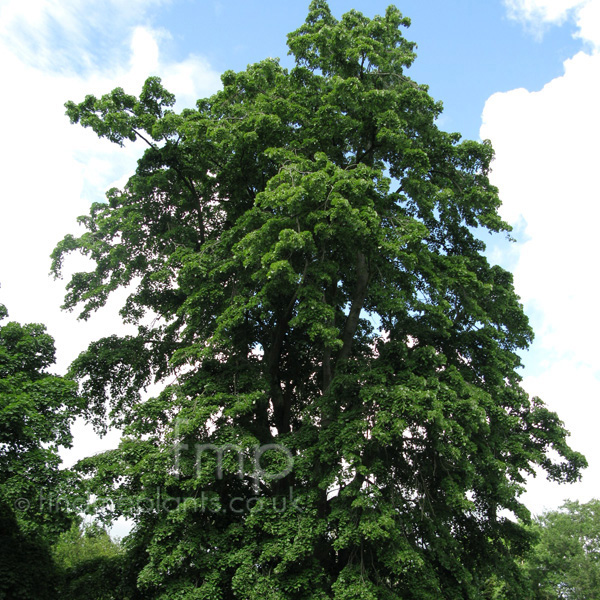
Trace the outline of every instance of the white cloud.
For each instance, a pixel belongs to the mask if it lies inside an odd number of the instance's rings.
[[[596,49],[600,49],[600,1],[596,0],[590,0],[581,6],[577,14],[577,25],[579,29],[578,37],[593,44]]]
[[[570,10],[581,5],[588,0],[504,0],[507,7],[511,18],[527,21],[532,21],[536,20],[553,23],[562,23]]]
[[[481,138],[490,138],[496,151],[491,181],[499,187],[503,204],[501,214],[512,224],[525,223],[525,242],[518,245],[515,285],[527,311],[538,324],[533,348],[536,359],[545,358],[544,373],[525,378],[525,387],[530,393],[539,394],[552,410],[557,411],[572,433],[572,445],[586,454],[591,465],[582,485],[562,489],[536,480],[526,498],[535,511],[545,503],[567,497],[599,495],[592,485],[600,471],[600,453],[596,447],[595,418],[600,408],[600,372],[598,363],[600,330],[597,308],[600,286],[596,266],[600,258],[597,232],[600,221],[600,188],[597,181],[597,172],[600,161],[600,117],[597,108],[600,104],[600,52],[594,48],[590,53],[580,52],[564,63],[564,74],[546,84],[542,90],[533,92],[521,89],[495,94],[487,100],[482,117]],[[512,2],[529,11],[542,11],[543,19],[558,21],[574,7],[581,37],[593,41],[598,24],[598,2],[552,2],[544,0]]]
[[[159,67],[159,51],[155,33],[144,27],[139,26],[134,29],[131,42],[131,58],[130,63],[132,72],[141,74],[156,73]]]
[[[500,187],[503,204],[501,211],[506,219],[515,224],[522,217],[526,224],[525,232],[529,240],[523,244],[515,274],[517,288],[524,302],[543,313],[545,322],[540,343],[561,355],[568,352],[584,364],[595,364],[597,355],[596,340],[600,338],[600,320],[592,318],[600,288],[591,266],[599,256],[596,238],[597,225],[600,220],[600,194],[596,179],[597,166],[600,162],[600,147],[597,143],[600,133],[600,120],[596,111],[600,101],[600,55],[579,54],[565,63],[565,74],[549,83],[540,92],[528,92],[522,89],[492,96],[485,104],[481,136],[492,140],[496,153],[492,176],[494,183]]]
[[[168,0],[131,0],[124,2],[117,0],[27,0],[5,0],[0,7],[0,35],[5,46],[12,48],[24,63],[52,70],[71,70],[83,67],[103,68],[101,66],[113,63],[127,53],[127,43],[130,28],[136,24],[146,24],[149,12],[160,5],[168,3]]]
[[[209,95],[220,87],[219,76],[202,57],[190,56],[182,61],[172,61],[161,54],[160,43],[168,34],[147,26],[147,10],[160,2],[129,1],[92,2],[81,0],[37,0],[28,2],[3,2],[0,8],[0,79],[4,84],[4,93],[0,95],[0,112],[3,116],[0,158],[3,176],[0,198],[2,225],[0,241],[0,302],[7,306],[11,319],[22,322],[43,322],[56,340],[58,361],[56,370],[62,373],[74,357],[93,340],[120,329],[118,298],[87,323],[78,323],[73,315],[60,311],[64,293],[64,281],[55,282],[48,275],[51,251],[66,232],[81,233],[76,224],[76,216],[88,213],[90,202],[102,200],[105,192],[115,181],[123,182],[132,171],[143,148],[141,144],[130,144],[123,149],[97,137],[92,131],[70,125],[63,105],[66,100],[81,101],[87,93],[103,94],[120,85],[130,93],[138,93],[142,83],[148,75],[162,75],[167,88],[178,96],[178,106],[192,106],[197,98]],[[76,448],[80,455],[98,448],[89,432],[78,436],[86,442]],[[119,35],[126,43],[120,52],[105,51]],[[82,260],[72,260],[70,269],[81,268]]]
[[[600,0],[504,0],[510,17],[524,23],[540,36],[545,27],[552,24],[556,25],[565,22],[568,18],[572,18],[576,24],[578,29],[576,36],[598,48],[600,44]]]
[[[600,478],[600,461],[596,459],[598,455],[597,440],[597,429],[600,416],[600,381],[593,367],[578,365],[568,360],[560,360],[552,363],[551,368],[542,375],[526,377],[523,384],[531,394],[541,396],[549,406],[559,409],[564,421],[568,417],[567,429],[572,433],[569,441],[573,448],[583,453],[588,459],[590,466],[583,473],[582,481],[574,486],[550,484],[544,479],[543,473],[529,483],[524,499],[528,506],[537,513],[558,507],[567,499],[574,499],[575,495],[579,501],[586,502],[599,496],[598,482]]]

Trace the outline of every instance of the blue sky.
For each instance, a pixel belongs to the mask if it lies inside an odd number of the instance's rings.
[[[412,78],[431,86],[431,94],[444,102],[447,126],[473,138],[478,137],[481,113],[485,102],[492,93],[525,86],[529,89],[538,89],[551,79],[561,74],[563,60],[574,54],[580,44],[571,37],[576,27],[571,23],[559,28],[550,28],[541,39],[527,32],[520,23],[509,18],[505,6],[498,1],[464,0],[452,2],[440,0],[409,0],[398,3],[398,8],[413,21],[405,36],[418,44],[418,58],[412,70]],[[305,18],[308,2],[249,1],[222,1],[209,3],[173,3],[163,9],[155,22],[168,30],[173,37],[167,49],[181,60],[190,50],[204,54],[216,69],[244,69],[247,64],[269,56],[278,56],[284,65],[292,65],[292,58],[287,56],[286,34],[299,26]],[[328,3],[336,16],[355,8],[369,16],[383,14],[389,1],[339,0]]]
[[[596,442],[600,398],[598,284],[596,228],[600,220],[600,201],[596,176],[600,162],[600,116],[600,0],[402,0],[396,4],[413,23],[404,35],[417,43],[417,60],[408,75],[430,86],[430,93],[446,107],[439,126],[471,138],[491,138],[497,153],[492,176],[503,198],[502,216],[515,226],[516,245],[497,240],[489,245],[489,258],[513,270],[517,289],[538,335],[531,351],[525,356],[524,385],[531,394],[538,394],[561,416],[573,434],[572,445],[586,454],[591,464],[581,483],[568,487],[545,483],[540,477],[532,482],[524,499],[534,512],[555,507],[565,498],[587,500],[600,494],[600,449]],[[74,315],[59,311],[65,284],[48,278],[49,253],[66,232],[78,233],[74,219],[111,186],[125,182],[143,148],[131,144],[122,150],[67,122],[62,104],[67,100],[81,100],[86,93],[102,94],[119,85],[136,94],[147,75],[158,74],[184,107],[218,90],[220,74],[227,69],[239,70],[268,56],[280,58],[289,67],[285,35],[302,24],[309,2],[148,0],[0,0],[0,74],[4,90],[0,102],[3,121],[0,259],[0,297],[14,320],[45,322],[58,342],[58,371],[63,370],[89,341],[120,329],[115,313],[118,299],[85,324],[76,323]],[[354,8],[370,16],[384,12],[388,1],[330,0],[335,16]],[[78,444],[67,460],[115,444],[115,436],[99,441],[78,424]],[[70,261],[72,271],[86,265],[83,259]]]

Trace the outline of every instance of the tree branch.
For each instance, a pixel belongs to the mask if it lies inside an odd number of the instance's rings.
[[[356,269],[357,275],[357,279],[352,299],[352,303],[344,328],[342,339],[343,344],[338,354],[337,359],[336,366],[349,358],[353,340],[359,321],[361,311],[363,307],[366,296],[369,278],[369,273],[368,264],[365,255],[360,251],[358,251]]]
[[[287,305],[274,330],[271,346],[265,356],[268,371],[270,379],[270,394],[273,405],[275,424],[280,433],[289,432],[290,426],[290,416],[289,404],[284,396],[281,388],[280,367],[280,362],[283,343],[295,303],[297,299],[299,290],[304,284],[308,267],[308,261],[306,260],[301,281]]]

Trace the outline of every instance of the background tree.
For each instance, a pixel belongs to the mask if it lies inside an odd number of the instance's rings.
[[[54,341],[43,325],[8,322],[0,326],[0,597],[14,599],[55,598],[56,573],[50,554],[50,546],[64,529],[69,527],[74,513],[64,501],[66,490],[71,488],[73,473],[59,470],[61,460],[58,453],[59,446],[70,447],[72,439],[70,425],[82,409],[82,402],[77,393],[77,384],[72,380],[50,374],[46,371],[55,361]],[[0,321],[8,316],[6,308],[0,304]]]
[[[112,540],[108,532],[96,523],[82,523],[74,522],[70,529],[62,534],[52,548],[53,557],[60,573],[60,599],[65,600],[125,600],[129,597],[123,586],[123,554],[119,543]]]
[[[525,565],[525,571],[533,589],[533,597],[537,600],[586,600],[600,598],[600,500],[593,500],[587,503],[567,501],[559,510],[547,512],[535,520],[534,527],[539,539]]]
[[[124,320],[138,324],[138,335],[97,341],[71,365],[99,427],[119,425],[126,435],[119,449],[79,463],[97,497],[112,497],[116,504],[96,507],[108,519],[122,514],[137,520],[127,544],[129,576],[145,598],[393,599],[481,597],[494,572],[506,579],[519,576],[515,561],[530,544],[528,530],[505,516],[507,510],[527,521],[529,513],[519,500],[526,474],[540,464],[555,481],[575,480],[586,460],[568,447],[561,420],[520,388],[518,349],[526,348],[533,336],[507,271],[488,263],[478,229],[498,233],[510,230],[498,215],[499,197],[487,177],[493,154],[490,144],[465,141],[436,127],[442,106],[405,74],[416,56],[401,30],[410,23],[393,7],[372,20],[353,10],[336,20],[323,0],[313,1],[305,24],[287,38],[297,65],[288,72],[274,58],[222,76],[223,90],[178,115],[171,110],[174,100],[155,77],[147,80],[138,99],[120,90],[66,105],[70,119],[117,143],[140,139],[149,146],[124,190],[113,190],[80,221],[87,231],[80,237],[66,236],[53,253],[53,271],[59,276],[65,254],[78,250],[95,261],[94,270],[75,274],[67,285],[66,309],[80,306],[85,319],[119,287],[134,286],[122,310]],[[223,477],[216,476],[214,455],[195,460],[198,444],[264,449],[262,478],[249,460],[238,478],[235,452],[225,452]],[[142,402],[140,391],[154,379],[168,383],[157,397]],[[294,456],[293,470],[284,476],[287,457],[283,447]]]

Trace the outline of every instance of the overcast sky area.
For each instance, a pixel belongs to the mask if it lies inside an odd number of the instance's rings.
[[[502,216],[514,226],[515,243],[487,238],[489,258],[514,272],[516,287],[537,334],[531,350],[524,355],[524,388],[558,412],[572,434],[571,445],[586,455],[590,464],[580,483],[562,487],[538,477],[529,484],[524,500],[533,513],[557,507],[567,498],[585,501],[600,497],[600,367],[598,301],[600,201],[600,113],[600,0],[397,0],[398,8],[413,21],[405,36],[417,43],[418,59],[408,75],[430,86],[430,93],[446,107],[439,126],[474,139],[491,139],[496,152],[491,181],[501,189]],[[81,233],[75,217],[87,213],[91,202],[103,200],[106,189],[125,183],[144,147],[133,143],[122,149],[70,123],[64,115],[64,101],[81,101],[86,94],[103,94],[118,86],[136,95],[147,76],[158,75],[178,100],[176,108],[189,106],[220,88],[220,74],[227,69],[239,70],[268,56],[280,58],[285,67],[292,65],[285,43],[287,33],[302,25],[309,2],[273,0],[146,0],[0,0],[0,113],[2,117],[0,216],[0,302],[7,306],[11,320],[44,323],[57,342],[57,373],[64,373],[69,363],[94,339],[123,330],[116,315],[118,299],[84,323],[60,310],[66,280],[54,282],[48,274],[52,249],[66,233]],[[67,462],[116,444],[115,435],[99,440],[78,424],[75,449],[64,456]],[[330,0],[335,16],[354,8],[370,16],[383,13],[390,0]],[[86,263],[72,259],[67,266],[73,272]]]

